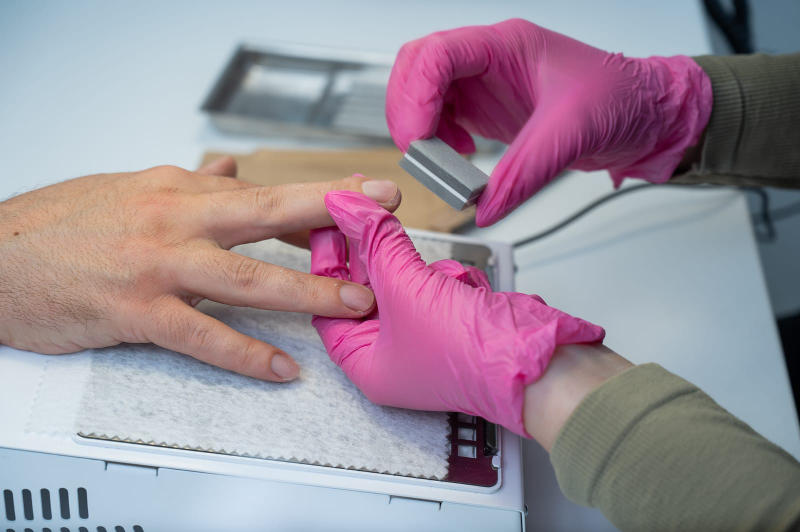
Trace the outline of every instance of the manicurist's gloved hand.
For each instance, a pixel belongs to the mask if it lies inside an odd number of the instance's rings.
[[[686,56],[634,58],[608,53],[521,19],[514,19],[490,26],[474,26],[439,32],[404,45],[397,57],[388,86],[386,112],[390,133],[403,152],[411,141],[436,135],[464,154],[474,151],[473,133],[511,144],[492,174],[488,186],[478,201],[476,224],[483,226],[496,222],[567,168],[586,170],[608,169],[616,185],[625,177],[637,177],[658,183],[669,180],[687,149],[698,143],[709,118],[712,105],[711,82],[698,64]]]
[[[549,307],[537,296],[492,291],[484,274],[475,268],[465,268],[455,261],[441,261],[428,266],[423,262],[397,219],[373,201],[356,192],[329,192],[324,201],[337,227],[316,230],[311,233],[312,273],[357,282],[371,287],[377,300],[377,312],[365,319],[335,319],[316,316],[312,319],[332,359],[371,400],[379,404],[416,409],[463,412],[478,415],[524,435],[523,400],[525,387],[542,376],[557,346],[564,344],[599,342],[605,334],[602,328]],[[345,235],[349,241],[349,266],[346,258],[348,250]]]

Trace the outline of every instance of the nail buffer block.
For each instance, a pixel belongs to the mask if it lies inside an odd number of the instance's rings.
[[[407,152],[400,162],[400,166],[427,188],[455,209],[462,210],[474,203],[487,184],[489,177],[438,137],[428,139],[418,140],[411,143]]]

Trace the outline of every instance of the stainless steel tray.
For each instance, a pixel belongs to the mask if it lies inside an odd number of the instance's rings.
[[[384,113],[386,88],[393,58],[387,55],[294,45],[273,45],[265,47],[242,45],[235,51],[202,105],[202,110],[209,114],[214,124],[223,131],[272,136],[277,135],[346,136],[390,140]]]

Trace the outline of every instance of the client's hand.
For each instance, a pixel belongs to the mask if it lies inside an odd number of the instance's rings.
[[[372,401],[386,405],[417,409],[463,412],[480,416],[527,436],[523,422],[524,387],[541,377],[558,345],[601,341],[604,329],[547,306],[539,297],[516,293],[492,292],[484,274],[475,268],[465,268],[453,261],[441,261],[429,266],[423,262],[397,219],[364,195],[346,191],[328,193],[324,201],[340,231],[333,228],[316,230],[311,233],[312,272],[371,286],[377,301],[377,312],[367,319],[333,319],[316,316],[313,321],[331,357]],[[347,262],[346,235],[349,239],[349,268]]]
[[[235,372],[267,380],[290,380],[298,375],[298,366],[289,356],[272,346],[243,335],[192,307],[203,298],[234,305],[353,318],[365,316],[374,306],[374,295],[360,284],[310,275],[268,264],[228,251],[232,246],[332,224],[322,198],[331,189],[363,190],[392,210],[399,202],[399,192],[394,184],[354,177],[334,182],[267,187],[249,184],[230,177],[235,174],[235,164],[231,158],[219,160],[196,173],[174,167],[159,167],[139,172],[87,176],[30,192],[0,203],[0,343],[17,348],[51,354],[72,352],[86,348],[108,346],[123,342],[152,342]]]

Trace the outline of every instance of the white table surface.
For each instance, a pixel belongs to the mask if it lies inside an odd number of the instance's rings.
[[[633,55],[703,54],[711,50],[697,1],[452,2],[307,1],[286,2],[123,2],[37,3],[5,1],[0,6],[0,197],[87,173],[141,169],[163,163],[194,167],[206,149],[246,151],[265,144],[261,139],[223,135],[212,128],[198,107],[238,42],[282,41],[393,53],[403,42],[434,30],[469,24],[489,23],[518,15],[603,48]],[[740,194],[724,191],[647,190],[608,204],[559,234],[516,252],[517,290],[540,293],[549,303],[607,327],[608,345],[635,362],[654,361],[701,386],[722,405],[799,458],[800,432],[745,204]],[[503,223],[473,233],[509,242],[546,226],[612,188],[605,174],[572,174],[541,193]],[[526,446],[528,525],[531,530],[613,529],[598,512],[570,504],[558,490],[546,455],[534,442]]]

